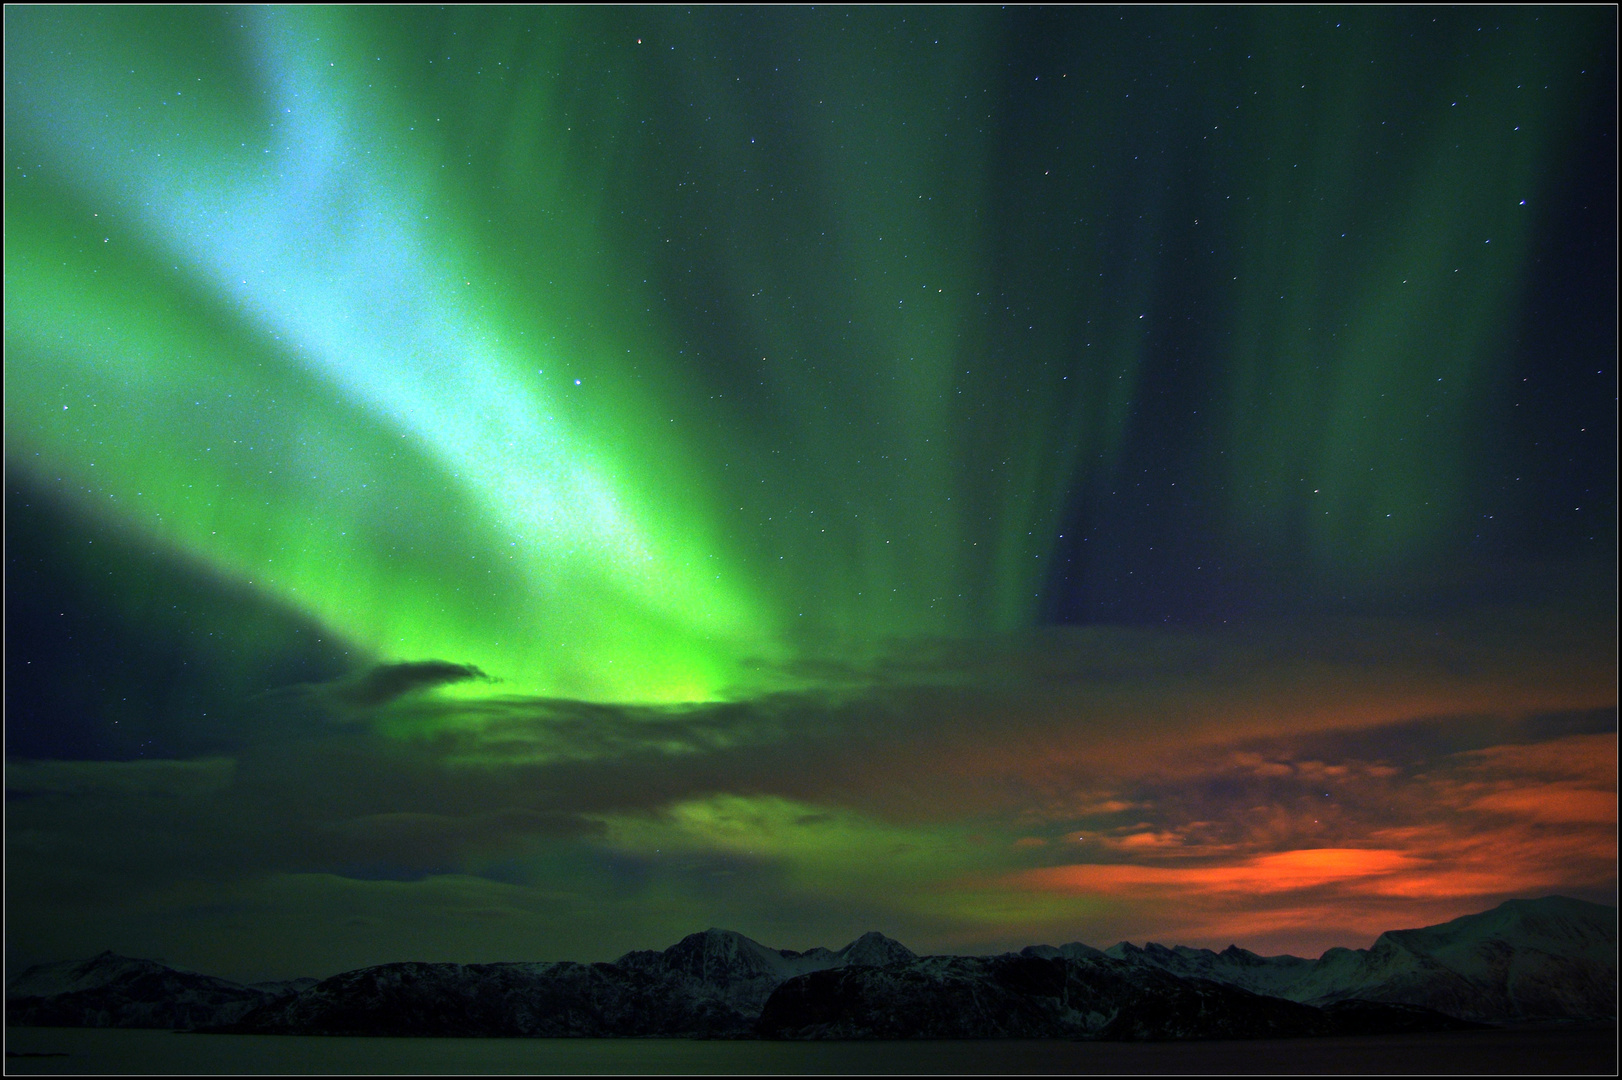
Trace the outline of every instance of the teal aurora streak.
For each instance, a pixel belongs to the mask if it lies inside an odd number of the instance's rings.
[[[1486,14],[1323,9],[1227,11],[1217,33],[1203,11],[1156,12],[1136,38],[1092,12],[1099,43],[1015,72],[999,52],[1007,19],[994,9],[810,10],[11,7],[7,8],[6,407],[8,467],[90,511],[311,616],[366,657],[475,663],[513,692],[646,703],[709,700],[796,686],[822,660],[861,661],[902,640],[1016,631],[1042,620],[1071,506],[1134,481],[1123,450],[1142,414],[1145,358],[1198,308],[1200,407],[1164,433],[1187,447],[1215,550],[1327,596],[1434,577],[1468,534],[1480,446],[1496,417],[1545,171],[1569,139],[1578,74],[1604,19],[1585,9],[1498,9]]]

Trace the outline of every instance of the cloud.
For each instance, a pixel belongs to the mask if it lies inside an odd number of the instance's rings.
[[[1405,739],[1428,755],[1439,731],[1463,747],[1479,747],[1491,733],[1520,738],[1528,716],[1606,704],[1614,688],[1596,675],[1602,661],[1524,649],[1517,667],[1496,632],[1424,625],[1341,621],[1314,628],[1254,627],[1236,632],[1058,629],[969,644],[940,641],[863,669],[845,665],[838,686],[736,701],[650,706],[543,698],[400,695],[356,717],[384,741],[442,767],[485,769],[483,782],[516,772],[567,801],[549,809],[650,808],[718,791],[771,793],[901,821],[947,820],[967,815],[1019,813],[1038,821],[1110,819],[1138,802],[1122,780],[1214,755],[1250,753],[1252,780],[1340,783],[1339,770],[1396,770]],[[1356,732],[1380,732],[1405,723],[1404,735],[1361,755],[1336,752]],[[1266,758],[1256,740],[1329,738],[1321,752],[1287,744]],[[1589,678],[1562,679],[1561,671],[1589,668]]]
[[[480,858],[500,858],[528,839],[570,837],[601,831],[595,822],[565,813],[509,808],[487,812],[461,815],[419,812],[389,812],[369,814],[318,825],[331,837],[335,858],[348,867],[396,868],[405,877],[425,876],[430,871],[460,870]]]
[[[1602,900],[1615,885],[1615,705],[1572,711],[1604,688],[1562,686],[1535,662],[1522,672],[1479,662],[1466,674],[1387,653],[1290,644],[1269,630],[1210,641],[1197,634],[1089,631],[1001,642],[1005,661],[1041,677],[1003,679],[992,665],[944,647],[869,685],[673,707],[419,692],[479,677],[461,664],[393,665],[350,680],[348,704],[310,686],[263,703],[262,737],[240,747],[232,767],[146,763],[19,763],[10,826],[13,911],[27,911],[29,940],[62,941],[78,926],[117,926],[117,910],[141,911],[153,954],[185,955],[175,943],[225,919],[209,905],[242,903],[291,942],[300,924],[265,907],[270,892],[315,911],[342,895],[347,918],[369,918],[367,956],[380,956],[391,919],[402,920],[401,951],[433,920],[419,898],[457,894],[459,955],[516,956],[503,934],[520,925],[536,958],[592,954],[561,913],[614,910],[613,940],[634,948],[705,925],[729,925],[795,947],[846,939],[878,926],[924,949],[996,950],[1047,938],[1105,943],[1125,937],[1309,951],[1476,910],[1507,896],[1567,891]],[[510,920],[484,918],[487,894],[524,900]],[[336,931],[309,934],[310,948],[348,956]],[[325,712],[345,723],[275,723],[283,705],[292,720]],[[1502,709],[1482,704],[1508,686]]]
[[[1402,851],[1381,849],[1323,848],[1276,852],[1203,867],[1171,867],[1131,864],[1075,864],[1028,871],[1015,878],[1035,889],[1065,893],[1123,896],[1195,894],[1206,896],[1235,895],[1249,899],[1274,893],[1289,893],[1335,884],[1354,883],[1357,888],[1378,891],[1390,876],[1413,869],[1419,859]]]
[[[236,769],[236,760],[226,757],[211,757],[187,760],[79,761],[7,761],[5,771],[7,793],[35,795],[104,793],[121,795],[178,797],[207,795],[223,791],[231,786]]]
[[[995,863],[997,850],[971,828],[958,823],[929,826],[897,825],[839,808],[808,804],[775,796],[718,794],[680,802],[652,814],[602,815],[606,844],[637,854],[672,852],[708,852],[777,863],[792,880],[823,893],[931,887],[943,877]]]
[[[1617,809],[1614,791],[1588,789],[1566,784],[1554,784],[1494,792],[1483,796],[1468,804],[1468,810],[1490,811],[1551,824],[1604,824],[1616,821]]]
[[[1212,946],[1257,935],[1308,952],[1394,927],[1451,918],[1513,897],[1572,891],[1599,900],[1614,899],[1617,863],[1616,738],[1614,729],[1442,753],[1397,765],[1335,755],[1335,733],[1301,746],[1239,747],[1224,756],[1172,755],[1124,779],[1138,820],[1096,823],[1088,843],[1067,843],[1051,864],[1013,872],[1001,880],[1006,887],[1066,897],[1110,900],[1135,908],[1144,932]],[[1349,737],[1365,753],[1386,734],[1375,729]]]
[[[416,692],[472,680],[495,681],[476,666],[436,660],[377,665],[351,678],[328,685],[327,692],[335,703],[354,708],[369,708],[379,706]]]
[[[377,729],[389,737],[429,746],[440,760],[461,765],[520,766],[635,758],[697,757],[744,747],[781,743],[791,730],[790,716],[817,708],[820,698],[813,696],[786,696],[749,702],[690,705],[622,705],[549,698],[499,697],[480,699],[402,701],[377,715]]]

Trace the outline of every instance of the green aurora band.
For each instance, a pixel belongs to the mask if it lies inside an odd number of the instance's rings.
[[[1468,534],[1482,433],[1494,423],[1547,162],[1559,159],[1599,16],[1582,9],[1495,9],[1491,33],[1443,12],[1452,29],[1415,37],[1429,10],[1226,12],[1237,28],[1202,34],[1205,12],[1156,12],[1135,51],[1100,46],[1118,12],[1089,12],[1032,75],[1002,60],[1008,18],[993,9],[809,10],[24,7],[7,9],[6,412],[8,468],[85,509],[316,620],[366,658],[474,663],[509,693],[646,703],[732,699],[815,682],[827,661],[858,665],[906,641],[1016,632],[1039,623],[1071,506],[1133,480],[1126,455],[1158,329],[1198,308],[1206,411],[1167,433],[1196,455],[1203,523],[1230,557],[1280,568],[1310,594],[1338,595],[1436,576]]]

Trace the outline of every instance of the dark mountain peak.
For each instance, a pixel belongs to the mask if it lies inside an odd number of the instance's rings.
[[[1233,964],[1245,966],[1259,966],[1265,964],[1265,960],[1259,955],[1231,943],[1227,948],[1218,954],[1223,960]]]
[[[84,961],[69,961],[36,965],[17,975],[7,986],[7,996],[38,996],[68,992],[89,990],[152,975],[190,976],[194,978],[211,978],[178,971],[156,961],[128,957],[106,950]]]
[[[321,980],[310,977],[300,977],[286,980],[265,980],[248,984],[251,989],[276,996],[295,994],[318,984]]]
[[[1073,942],[1057,947],[1045,944],[1026,947],[1016,954],[1011,953],[1004,955],[1048,960],[1061,959],[1090,961],[1107,957],[1104,952],[1079,942]]]
[[[712,927],[702,931],[687,935],[676,944],[664,950],[664,954],[668,955],[677,950],[735,951],[739,948],[751,946],[765,950],[763,946],[740,933],[722,928]]]
[[[1369,950],[1329,949],[1317,962],[1291,956],[1263,957],[1232,944],[1221,952],[1148,942],[1141,948],[1123,940],[1104,952],[1076,942],[987,957],[920,956],[882,932],[868,932],[841,949],[773,950],[737,932],[715,927],[686,937],[665,950],[628,952],[615,963],[387,963],[329,977],[243,985],[114,953],[28,968],[7,986],[8,1022],[14,1025],[152,1027],[316,1034],[621,1036],[951,1037],[1214,1038],[1445,1029],[1458,1021],[1605,1020],[1616,1016],[1616,909],[1563,897],[1513,902],[1441,925],[1384,933]]]
[[[171,968],[158,961],[125,957],[107,950],[85,961],[35,965],[20,974],[7,986],[7,1023],[34,1026],[189,1027],[239,1018],[266,998],[268,993],[213,976]]]
[[[788,960],[808,961],[815,963],[824,963],[830,966],[838,961],[838,954],[833,951],[821,946],[817,946],[802,952],[786,949],[778,950],[779,955]]]
[[[881,967],[891,964],[908,962],[917,959],[917,955],[899,942],[877,931],[869,931],[836,952],[847,966],[870,966]]]
[[[104,951],[79,964],[86,971],[93,969],[112,966],[133,965],[156,967],[168,967],[162,961],[142,958],[130,957],[108,950]]]
[[[1617,909],[1564,896],[1553,896],[1536,899],[1507,901],[1489,910],[1428,927],[1388,931],[1380,935],[1369,952],[1376,953],[1399,950],[1441,955],[1467,951],[1492,950],[1495,942],[1554,953],[1579,952],[1596,956],[1615,953],[1617,940]]]
[[[161,970],[167,967],[159,961],[130,957],[105,950],[88,959],[75,965],[75,970],[86,975],[96,972],[124,971],[133,969],[150,970]]]
[[[1501,910],[1562,911],[1597,917],[1615,917],[1616,909],[1606,905],[1556,894],[1540,898],[1518,899],[1507,900],[1491,911]]]
[[[727,982],[779,975],[785,962],[780,954],[737,932],[713,927],[705,931],[689,935],[663,952],[665,966],[669,969],[703,981]]]
[[[1563,896],[1555,895],[1536,899],[1507,901],[1484,913],[1455,920],[1446,927],[1457,924],[1478,925],[1496,932],[1558,939],[1589,938],[1596,934],[1615,942],[1617,913],[1615,908]]]

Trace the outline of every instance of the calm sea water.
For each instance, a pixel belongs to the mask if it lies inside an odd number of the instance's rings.
[[[1134,1073],[1157,1074],[1275,1073],[1616,1073],[1616,1031],[1490,1031],[1379,1037],[1142,1044],[1018,1040],[788,1043],[752,1041],[543,1039],[437,1039],[200,1035],[141,1030],[10,1028],[6,1036],[7,1074],[390,1073],[502,1074],[507,1073],[884,1073]]]

